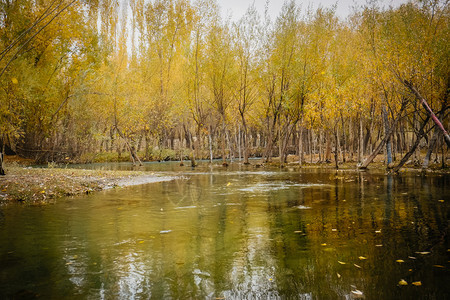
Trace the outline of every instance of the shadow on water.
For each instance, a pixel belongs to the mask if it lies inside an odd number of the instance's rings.
[[[448,225],[450,194],[450,179],[448,175],[430,176],[404,175],[396,176],[351,172],[331,172],[327,170],[262,170],[251,167],[224,168],[206,165],[196,169],[182,168],[174,163],[144,165],[145,170],[184,175],[181,179],[102,192],[83,197],[68,198],[51,205],[39,207],[9,206],[0,209],[0,298],[97,298],[216,299],[351,299],[363,297],[367,299],[448,299],[449,259]],[[94,168],[124,169],[130,166],[90,165]]]

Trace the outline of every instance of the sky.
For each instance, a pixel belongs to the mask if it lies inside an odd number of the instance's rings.
[[[295,0],[298,5],[301,5],[302,10],[305,11],[310,6],[312,6],[313,10],[317,9],[320,4],[323,7],[330,7],[337,3],[337,7],[336,12],[338,16],[344,19],[348,16],[352,9],[350,8],[356,5],[361,6],[367,2],[364,0],[314,0],[316,1],[308,0]],[[257,9],[262,16],[263,16],[266,0],[218,0],[219,6],[220,4],[224,16],[232,15],[232,20],[238,20],[246,11],[249,6],[254,2]],[[272,20],[275,20],[281,10],[284,0],[269,0],[269,13]],[[381,6],[387,7],[390,5],[396,7],[402,3],[406,3],[408,0],[380,0]]]

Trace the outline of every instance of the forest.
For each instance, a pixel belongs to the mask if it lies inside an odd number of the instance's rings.
[[[337,16],[334,8],[321,7],[315,10],[300,6],[294,1],[286,1],[277,19],[271,20],[267,12],[261,16],[253,5],[238,21],[223,16],[216,0],[126,0],[0,0],[0,142],[2,153],[15,154],[42,162],[88,162],[110,160],[130,160],[136,163],[153,160],[192,160],[207,159],[240,160],[247,165],[251,157],[260,157],[267,163],[276,157],[282,165],[288,162],[288,156],[295,157],[297,164],[332,162],[337,167],[346,161],[365,169],[377,155],[382,155],[385,165],[398,171],[408,160],[425,169],[433,162],[445,168],[450,138],[445,130],[449,128],[450,56],[450,6],[447,0],[410,1],[397,7],[381,7],[376,0],[357,7],[345,21]]]

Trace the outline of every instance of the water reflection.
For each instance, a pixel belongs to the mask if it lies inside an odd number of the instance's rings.
[[[203,298],[248,299],[331,299],[360,297],[359,291],[368,299],[444,298],[449,296],[446,287],[449,276],[448,252],[449,176],[406,176],[394,177],[367,173],[310,171],[292,172],[241,170],[236,172],[213,169],[186,173],[183,179],[108,191],[81,198],[71,198],[46,207],[8,206],[0,210],[0,299],[27,296],[49,298],[199,299]],[[402,278],[409,286],[397,286]],[[422,286],[411,285],[419,280]]]

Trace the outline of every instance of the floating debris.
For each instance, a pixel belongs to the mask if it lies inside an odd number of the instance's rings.
[[[408,285],[407,281],[406,281],[403,279],[401,279],[398,283],[398,285],[403,286],[404,286]]]
[[[354,299],[355,298],[363,298],[364,296],[363,297],[363,292],[359,290],[352,290],[351,293]]]
[[[296,206],[297,209],[303,209],[301,210],[306,209],[311,209],[311,207],[302,205]]]

